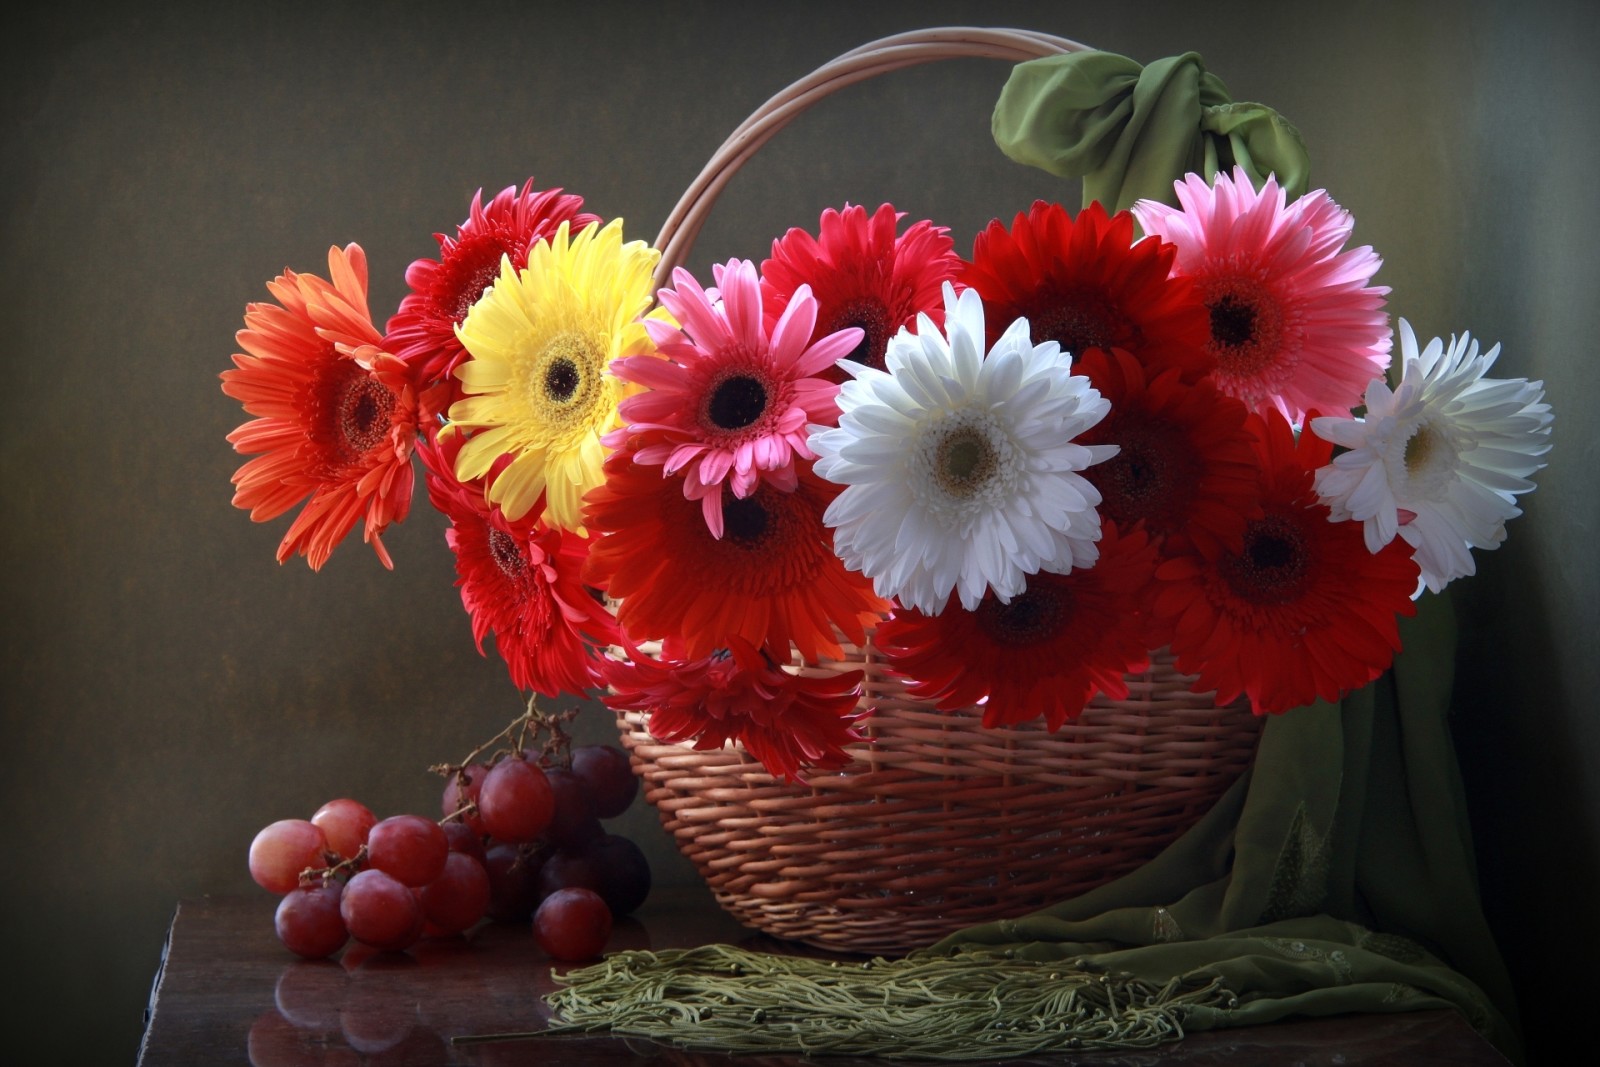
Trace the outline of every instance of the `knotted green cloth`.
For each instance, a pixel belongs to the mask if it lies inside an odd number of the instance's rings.
[[[1143,197],[1171,204],[1173,180],[1193,171],[1210,181],[1216,173],[1241,165],[1258,187],[1271,172],[1292,198],[1308,189],[1309,161],[1298,131],[1276,111],[1259,104],[1232,101],[1222,81],[1206,70],[1196,52],[1160,60],[1143,67],[1122,55],[1087,50],[1017,64],[1002,91],[991,121],[995,141],[1010,158],[1064,178],[1083,178],[1083,205],[1099,200],[1111,212],[1125,209]]]
[[[1401,620],[1405,649],[1385,676],[1340,703],[1298,709],[1267,722],[1254,767],[1205,818],[1148,865],[1099,889],[1023,918],[971,927],[907,958],[858,965],[782,957],[730,947],[616,954],[597,966],[568,973],[552,1001],[559,1032],[604,1030],[685,1045],[743,1052],[797,1052],[964,1061],[1075,1048],[1139,1047],[1177,1039],[1183,1032],[1270,1022],[1290,1017],[1454,1007],[1512,1060],[1521,1057],[1509,980],[1480,908],[1462,791],[1448,723],[1455,627],[1447,599],[1428,595],[1414,620]]]

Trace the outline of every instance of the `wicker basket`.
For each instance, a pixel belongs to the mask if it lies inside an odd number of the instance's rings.
[[[645,712],[618,712],[619,729],[645,793],[683,854],[694,863],[723,907],[742,922],[773,936],[838,950],[890,954],[921,947],[970,924],[1021,915],[1086,891],[1141,866],[1196,822],[1250,765],[1261,725],[1244,704],[1217,709],[1211,694],[1195,694],[1166,654],[1154,653],[1150,671],[1130,678],[1127,701],[1095,700],[1081,716],[1052,734],[1040,723],[984,729],[978,709],[946,713],[904,695],[902,684],[878,660],[870,641],[865,648],[848,647],[836,670],[865,670],[863,706],[875,709],[862,723],[871,741],[851,747],[855,761],[842,772],[812,775],[807,786],[782,783],[738,747],[704,752],[652,739]],[[656,244],[663,252],[658,284],[684,259],[713,201],[740,164],[797,113],[839,88],[889,70],[944,58],[980,56],[1018,62],[1085,46],[1026,31],[946,28],[888,37],[841,56],[772,98],[731,135],[679,202]]]

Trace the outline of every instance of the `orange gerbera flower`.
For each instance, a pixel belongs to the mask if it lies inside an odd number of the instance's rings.
[[[633,640],[681,638],[686,659],[699,659],[729,646],[736,638],[785,658],[792,644],[808,662],[843,655],[834,628],[858,644],[865,640],[865,627],[878,621],[889,605],[873,593],[869,579],[848,570],[832,550],[830,534],[821,517],[838,489],[801,466],[796,490],[787,493],[761,481],[749,497],[723,496],[723,537],[714,537],[702,517],[700,501],[685,499],[680,477],[663,477],[659,467],[637,464],[631,447],[613,455],[605,464],[606,483],[587,494],[583,519],[589,532],[602,534],[591,548],[584,579],[621,601],[617,619]]]
[[[315,571],[364,514],[363,536],[386,568],[393,564],[379,536],[390,523],[405,519],[414,487],[410,458],[418,427],[416,398],[405,363],[385,351],[367,306],[367,265],[363,250],[355,244],[329,250],[329,280],[287,270],[267,286],[278,302],[247,305],[244,328],[235,337],[245,352],[232,355],[236,368],[221,373],[222,389],[255,417],[227,436],[240,454],[257,454],[236,471],[234,505],[250,510],[252,521],[268,521],[307,500],[277,549],[279,563],[299,552]]]

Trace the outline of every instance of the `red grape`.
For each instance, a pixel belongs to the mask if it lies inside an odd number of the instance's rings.
[[[489,769],[487,765],[475,764],[465,768],[461,776],[452,773],[447,779],[441,797],[441,815],[447,817],[465,808],[469,803],[477,804],[483,780]],[[479,832],[484,833],[480,817],[475,811],[461,815],[460,820]],[[461,781],[464,775],[465,784]]]
[[[586,745],[573,748],[571,755],[572,770],[587,783],[596,814],[601,819],[613,818],[628,809],[638,792],[639,780],[632,771],[627,755],[621,749],[607,745]]]
[[[332,955],[344,946],[349,936],[340,913],[342,885],[335,880],[324,885],[294,888],[282,898],[275,912],[275,928],[280,941],[292,952],[307,959],[322,959]]]
[[[330,849],[344,859],[352,858],[366,842],[369,832],[376,822],[376,817],[367,807],[352,799],[342,798],[326,802],[312,817],[310,821],[323,830]]]
[[[384,950],[403,950],[420,939],[425,921],[422,908],[410,889],[382,870],[369,869],[357,873],[344,888],[341,903],[341,915],[351,936],[362,943]]]
[[[492,767],[484,779],[478,801],[483,827],[490,836],[507,843],[525,843],[534,840],[548,827],[554,814],[555,800],[549,781],[537,765],[522,759],[503,759]]]
[[[249,849],[249,870],[255,881],[271,892],[283,894],[298,887],[300,874],[309,867],[321,867],[328,843],[323,831],[308,820],[298,819],[278,820],[257,833]]]
[[[592,959],[600,955],[609,939],[612,925],[612,916],[603,899],[589,889],[573,888],[560,890],[548,897],[540,904],[533,921],[536,939],[547,954],[559,961],[579,961]]]
[[[481,833],[460,821],[450,821],[440,825],[447,836],[449,851],[470,855],[481,862],[484,860],[485,846]]]
[[[448,854],[443,873],[419,891],[419,898],[427,921],[440,933],[453,935],[475,926],[484,916],[490,899],[491,890],[489,877],[481,863],[471,856],[458,852]]]
[[[376,824],[368,835],[368,864],[372,868],[386,872],[406,886],[417,887],[424,885],[436,878],[443,869],[449,850],[448,840],[442,828],[435,822],[419,815],[404,814],[389,817]]]

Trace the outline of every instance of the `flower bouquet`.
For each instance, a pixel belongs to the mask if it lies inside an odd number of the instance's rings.
[[[224,388],[253,418],[228,438],[244,454],[234,502],[262,522],[301,506],[277,550],[319,568],[355,524],[386,567],[383,530],[407,516],[419,461],[430,503],[447,516],[461,594],[480,652],[488,636],[519,690],[598,696],[615,710],[650,800],[728,908],[779,935],[875,951],[926,942],[961,925],[1050,903],[1131,870],[1185,830],[1249,764],[1260,716],[1342,696],[1387,670],[1416,597],[1474,571],[1472,550],[1496,548],[1547,448],[1551,417],[1540,383],[1487,377],[1497,354],[1466,335],[1420,343],[1403,318],[1393,331],[1373,249],[1349,246],[1353,220],[1324,190],[1297,194],[1240,166],[1182,175],[1168,200],[1077,213],[1045,200],[980,232],[966,256],[937,222],[848,203],[773,239],[764,260],[733,258],[699,278],[677,265],[726,174],[815,94],[904,63],[965,53],[1024,59],[1082,47],[1017,31],[987,31],[974,52],[935,35],[858,49],[777,98],[740,128],[653,247],[583,210],[579,197],[529,183],[472,200],[466,219],[405,273],[411,291],[380,330],[367,309],[367,260],[358,245],[330,249],[328,278],[288,271],[268,285],[275,302],[250,305]]]

